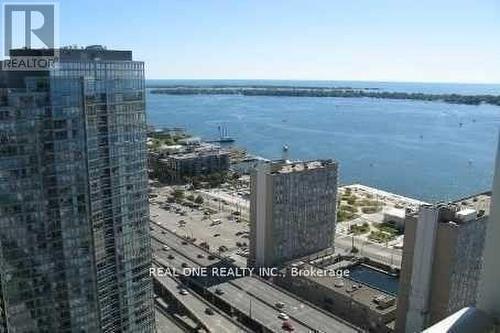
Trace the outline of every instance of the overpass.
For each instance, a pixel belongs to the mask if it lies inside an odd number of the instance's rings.
[[[278,318],[278,314],[283,311],[290,317],[289,321],[294,327],[296,332],[318,332],[339,333],[362,332],[362,330],[304,301],[292,294],[260,278],[252,276],[228,280],[213,280],[208,283],[190,279],[193,283],[197,283],[201,290],[209,292],[211,300],[218,302],[222,309],[227,304],[229,313],[240,316],[243,321],[256,323],[267,332],[282,332],[282,320]],[[203,267],[215,265],[225,265],[222,259],[215,255],[210,259],[209,254],[206,250],[184,240],[167,229],[155,224],[154,230],[151,231],[155,258],[161,259],[168,266],[181,269],[182,265],[190,267]],[[275,304],[282,301],[286,306],[283,310],[278,310]],[[169,247],[168,251],[162,250],[165,245]],[[222,294],[216,292],[217,289],[223,290]]]
[[[161,286],[163,290],[169,293],[194,317],[199,320],[201,324],[208,332],[221,333],[232,333],[249,332],[249,330],[229,317],[225,314],[196,294],[192,292],[186,295],[180,295],[181,283],[173,277],[169,276],[156,276],[155,281]],[[158,267],[163,264],[161,260],[155,260],[154,266]],[[206,313],[206,308],[210,308],[213,312],[212,315]]]

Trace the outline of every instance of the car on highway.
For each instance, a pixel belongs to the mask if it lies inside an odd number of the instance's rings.
[[[220,289],[221,288],[216,288],[215,293],[218,295],[223,295],[225,293],[224,290]]]
[[[201,258],[199,259],[204,258],[206,257],[202,254],[200,252],[197,256],[197,258]]]
[[[188,264],[184,262],[181,264],[182,269],[183,268],[187,268],[188,266]]]
[[[166,245],[165,245],[161,248],[165,251],[171,250],[170,249],[170,247]]]
[[[281,309],[283,309],[285,306],[286,305],[282,302],[276,302],[275,304],[276,308]]]
[[[285,313],[282,312],[278,314],[278,318],[284,320],[289,320],[289,316]]]
[[[217,233],[212,236],[214,237],[219,237],[220,235],[220,233]]]
[[[214,260],[216,257],[214,255],[210,254],[209,254],[207,258],[210,260]]]
[[[180,289],[179,293],[182,295],[188,295],[189,293],[186,289],[182,288],[183,289]]]
[[[171,254],[169,254],[168,257],[168,259],[172,260],[173,258],[174,260],[174,256]]]
[[[206,308],[205,311],[205,313],[209,315],[213,315],[215,314],[213,310],[214,309],[208,308]]]
[[[282,325],[282,329],[287,332],[293,332],[295,330],[292,324],[288,321],[284,321]]]
[[[220,219],[215,219],[211,222],[210,226],[214,226],[217,225],[222,224],[222,220]]]

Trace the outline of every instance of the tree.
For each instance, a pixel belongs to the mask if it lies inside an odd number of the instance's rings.
[[[200,195],[198,195],[194,201],[195,203],[200,205],[203,204],[204,200],[202,196]]]
[[[184,190],[179,189],[175,189],[173,194],[174,198],[178,200],[182,200],[184,197]]]

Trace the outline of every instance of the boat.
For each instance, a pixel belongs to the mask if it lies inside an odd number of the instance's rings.
[[[229,136],[229,133],[227,127],[223,126],[218,126],[219,137],[216,139],[208,141],[208,142],[215,143],[231,143],[235,141],[235,139]]]

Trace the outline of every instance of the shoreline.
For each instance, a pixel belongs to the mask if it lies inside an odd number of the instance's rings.
[[[252,96],[296,97],[325,97],[348,98],[366,98],[438,102],[450,104],[469,105],[476,106],[484,104],[500,106],[500,95],[483,94],[473,95],[465,95],[452,93],[444,94],[415,93],[382,91],[378,88],[327,87],[282,86],[262,85],[236,86],[232,85],[202,86],[174,85],[167,85],[148,88],[150,94],[185,95],[229,95]]]

